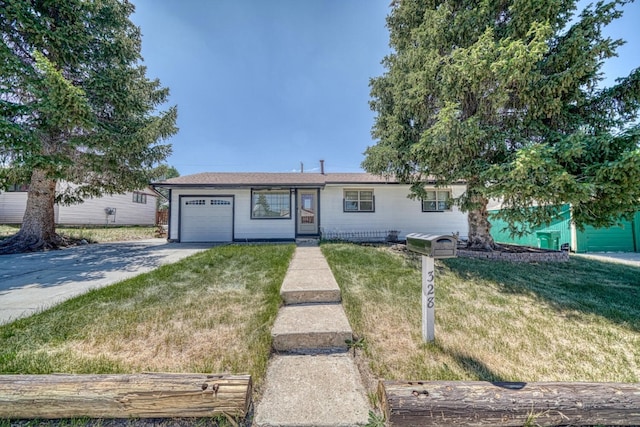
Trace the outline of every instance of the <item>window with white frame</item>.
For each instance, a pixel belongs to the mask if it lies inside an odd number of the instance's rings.
[[[291,196],[289,190],[252,190],[251,219],[285,219],[291,217]]]
[[[132,197],[132,201],[135,203],[147,204],[147,194],[139,192],[134,192]]]
[[[373,190],[367,189],[344,189],[344,212],[374,212],[375,208],[375,199]]]
[[[436,212],[447,211],[451,209],[451,190],[426,190],[426,195],[422,202],[422,212]]]

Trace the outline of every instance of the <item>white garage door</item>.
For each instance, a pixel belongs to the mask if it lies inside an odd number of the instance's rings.
[[[229,242],[233,240],[233,197],[181,197],[181,220],[180,241],[185,242]]]

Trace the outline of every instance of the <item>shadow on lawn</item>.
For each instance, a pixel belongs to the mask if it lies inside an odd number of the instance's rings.
[[[469,376],[479,381],[500,382],[506,381],[506,379],[502,377],[489,368],[485,363],[473,357],[449,350],[443,349],[444,352],[450,355]]]
[[[570,261],[565,263],[545,263],[529,264],[476,260],[461,258],[442,260],[445,265],[464,280],[487,281],[498,284],[504,293],[531,294],[543,299],[565,316],[577,311],[600,316],[636,331],[640,331],[640,268],[637,267],[572,257]]]

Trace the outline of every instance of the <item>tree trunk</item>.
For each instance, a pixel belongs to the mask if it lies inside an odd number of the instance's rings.
[[[54,210],[56,181],[46,177],[46,171],[39,169],[35,169],[32,173],[25,212],[20,230],[17,234],[12,237],[0,242],[0,254],[16,253],[58,248],[62,241],[55,231],[55,217]]]
[[[491,225],[488,219],[488,213],[487,209],[488,199],[474,191],[470,196],[470,201],[473,208],[468,211],[468,224],[469,228],[468,241],[468,248],[478,250],[491,251],[497,248],[497,247],[490,233]]]

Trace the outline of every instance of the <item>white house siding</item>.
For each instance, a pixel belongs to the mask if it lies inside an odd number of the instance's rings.
[[[107,223],[107,217],[105,213],[105,208],[116,208],[116,215],[108,217],[108,225],[155,225],[156,196],[147,192],[147,204],[134,203],[132,193],[89,199],[85,199],[85,203],[67,206],[54,205],[55,223],[63,225],[103,225]],[[22,223],[27,200],[27,192],[2,192],[0,196],[0,223],[9,224],[18,224]]]
[[[174,188],[171,192],[171,207],[169,240],[180,240],[179,231],[180,211],[179,213],[180,196],[234,196],[234,230],[233,237],[235,241],[250,240],[268,240],[291,239],[295,238],[295,217],[284,219],[251,219],[251,189],[199,189],[195,188],[179,189]],[[291,200],[292,214],[295,201],[292,194]]]
[[[156,203],[156,196],[146,192],[146,203],[137,203],[133,201],[133,193],[128,193],[87,199],[81,204],[68,206],[60,205],[58,215],[57,223],[65,225],[147,225],[151,226],[155,224]],[[115,215],[106,216],[105,208],[115,208]]]
[[[459,233],[461,238],[467,238],[468,234],[467,215],[461,212],[455,206],[451,211],[441,212],[422,212],[421,201],[407,198],[410,190],[408,185],[394,184],[329,184],[321,191],[320,218],[320,224],[323,231],[329,234],[337,232],[367,232],[376,231],[399,230],[399,237],[403,240],[407,233],[420,232],[438,234],[446,234]],[[343,207],[344,189],[374,190],[375,206],[375,212],[344,212]],[[457,185],[451,187],[453,197],[459,197],[465,190],[465,186]]]
[[[27,196],[27,192],[2,192],[0,195],[0,223],[5,224],[21,224],[22,222],[26,206]]]
[[[459,233],[461,238],[467,238],[468,232],[467,215],[454,206],[451,211],[441,212],[422,212],[421,201],[408,199],[409,186],[398,184],[327,184],[320,192],[320,227],[325,233],[378,232],[392,230],[400,230],[399,236],[402,240],[408,233],[417,232],[440,234]],[[296,236],[296,221],[295,214],[289,219],[251,219],[251,189],[193,188],[173,188],[171,192],[171,207],[169,240],[182,240],[179,233],[180,221],[180,196],[233,196],[233,237],[234,241],[292,239]],[[344,189],[373,189],[375,198],[375,212],[344,212],[343,206]],[[451,187],[453,197],[459,197],[465,190],[465,186],[457,185]],[[292,213],[295,206],[295,194],[291,194]]]

